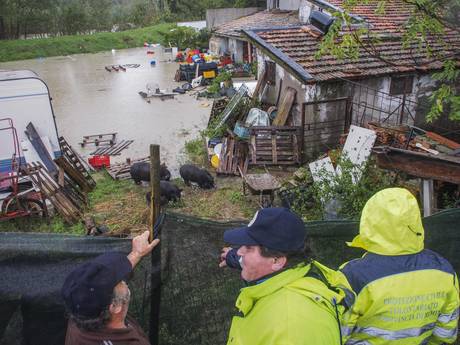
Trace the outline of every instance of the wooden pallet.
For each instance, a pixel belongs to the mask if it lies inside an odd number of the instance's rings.
[[[250,127],[250,164],[255,165],[296,165],[300,164],[300,140],[302,136],[302,127],[284,126],[271,126],[263,127]]]
[[[80,145],[83,147],[88,144],[94,144],[98,147],[100,143],[108,143],[112,146],[115,142],[117,132],[113,132],[111,133],[97,134],[93,135],[89,135],[83,136],[83,139],[81,143],[80,141]]]
[[[132,164],[139,162],[149,162],[151,158],[147,157],[144,157],[146,158],[142,158],[133,160],[127,159],[128,160],[124,163],[115,164],[110,166],[110,168],[106,168],[106,170],[111,177],[116,180],[120,180],[129,179],[131,178],[130,172],[130,168]]]
[[[43,166],[40,162],[34,162],[33,163],[27,164],[24,169],[26,173],[32,181],[35,187],[39,189],[42,194],[51,202],[56,210],[64,219],[66,223],[72,224],[80,220],[82,216],[82,212],[78,209],[72,201],[66,194],[65,189],[56,182],[50,174]]]
[[[82,175],[85,179],[86,183],[85,189],[89,187],[89,191],[93,190],[97,184],[91,176],[88,170],[85,168],[86,164],[72,148],[67,142],[64,137],[60,137],[59,142],[61,149],[63,155],[70,165]]]
[[[247,171],[248,163],[248,150],[247,143],[239,140],[231,133],[225,137],[222,144],[221,157],[219,161],[219,165],[216,171],[218,175],[240,175],[240,170],[245,173]]]
[[[63,156],[62,156],[54,160],[58,167],[63,170],[66,175],[71,179],[73,183],[77,185],[82,192],[87,193],[93,190],[94,186],[88,183],[88,182],[84,175],[78,170]]]
[[[122,141],[114,145],[105,147],[101,147],[89,154],[94,155],[107,155],[111,156],[120,155],[123,150],[127,148],[130,144],[134,142],[134,140],[122,140]]]

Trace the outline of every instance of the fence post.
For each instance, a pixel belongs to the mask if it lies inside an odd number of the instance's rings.
[[[161,242],[153,251],[151,255],[151,301],[149,331],[150,343],[153,345],[159,345],[159,319],[161,295]],[[151,198],[150,215],[150,241],[154,240],[154,226],[160,215],[160,146],[151,144],[150,147],[150,176]]]

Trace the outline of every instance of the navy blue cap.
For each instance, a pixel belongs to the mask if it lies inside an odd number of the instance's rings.
[[[71,313],[76,316],[84,318],[97,318],[105,308],[110,305],[114,287],[121,281],[127,279],[132,271],[132,266],[126,255],[118,252],[108,252],[97,257],[79,266],[67,276],[62,288],[61,293],[66,305]]]
[[[305,244],[306,233],[304,224],[301,218],[286,208],[265,208],[258,211],[250,223],[245,227],[225,231],[224,236],[224,241],[233,245],[259,245],[269,249],[287,253],[299,251],[303,249]]]

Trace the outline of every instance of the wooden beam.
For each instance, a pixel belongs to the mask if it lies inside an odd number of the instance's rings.
[[[395,151],[386,152],[377,152],[377,162],[380,167],[386,169],[402,171],[411,175],[426,179],[431,179],[448,182],[456,184],[460,184],[460,164],[448,161],[407,153]]]

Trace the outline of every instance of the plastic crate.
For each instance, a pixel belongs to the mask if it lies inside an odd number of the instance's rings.
[[[244,126],[243,122],[237,121],[234,128],[234,133],[239,137],[244,139],[248,139],[249,137],[249,128]]]
[[[88,159],[89,164],[96,169],[99,169],[105,167],[107,168],[110,167],[110,156],[106,155],[96,155]]]

